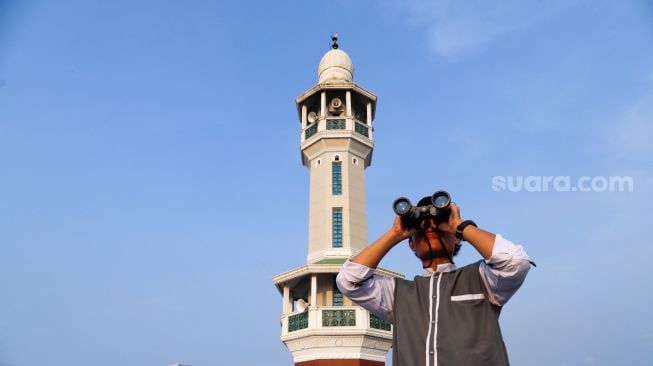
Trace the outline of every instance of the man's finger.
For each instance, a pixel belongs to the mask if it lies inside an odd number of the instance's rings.
[[[452,216],[457,219],[461,218],[460,217],[460,210],[458,206],[453,202],[452,201],[451,206]]]

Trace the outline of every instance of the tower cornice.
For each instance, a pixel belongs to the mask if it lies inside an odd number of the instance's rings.
[[[339,258],[338,263],[328,264],[323,264],[317,263],[304,265],[274,276],[272,280],[280,293],[283,293],[283,286],[289,282],[313,274],[319,274],[338,273],[340,270],[342,265],[346,260],[348,258]],[[375,269],[375,274],[381,275],[387,277],[405,279],[403,274],[379,267]]]

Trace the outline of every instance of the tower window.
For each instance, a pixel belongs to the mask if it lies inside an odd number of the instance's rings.
[[[342,193],[342,168],[340,160],[335,162],[332,162],[332,194],[335,195],[341,195]]]
[[[338,208],[334,207],[332,210],[332,246],[335,248],[342,248],[343,241],[342,228],[342,208]]]

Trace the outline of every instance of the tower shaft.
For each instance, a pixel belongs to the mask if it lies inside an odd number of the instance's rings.
[[[353,83],[353,65],[348,55],[335,47],[338,35],[334,35],[334,47],[323,56],[318,69],[319,82],[295,100],[301,125],[301,162],[310,171],[309,230],[307,264],[273,277],[274,283],[283,296],[283,306],[281,339],[292,354],[296,366],[383,366],[392,341],[392,329],[390,325],[342,295],[335,284],[335,278],[344,262],[367,246],[366,195],[364,169],[371,165],[374,144],[372,126],[377,96]],[[378,268],[375,274],[390,277],[403,277],[397,273]]]

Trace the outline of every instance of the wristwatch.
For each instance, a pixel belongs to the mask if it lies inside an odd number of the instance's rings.
[[[471,220],[466,220],[457,226],[455,235],[457,239],[462,240],[460,241],[464,240],[463,237],[463,232],[466,227],[470,225],[477,227],[477,225]]]

